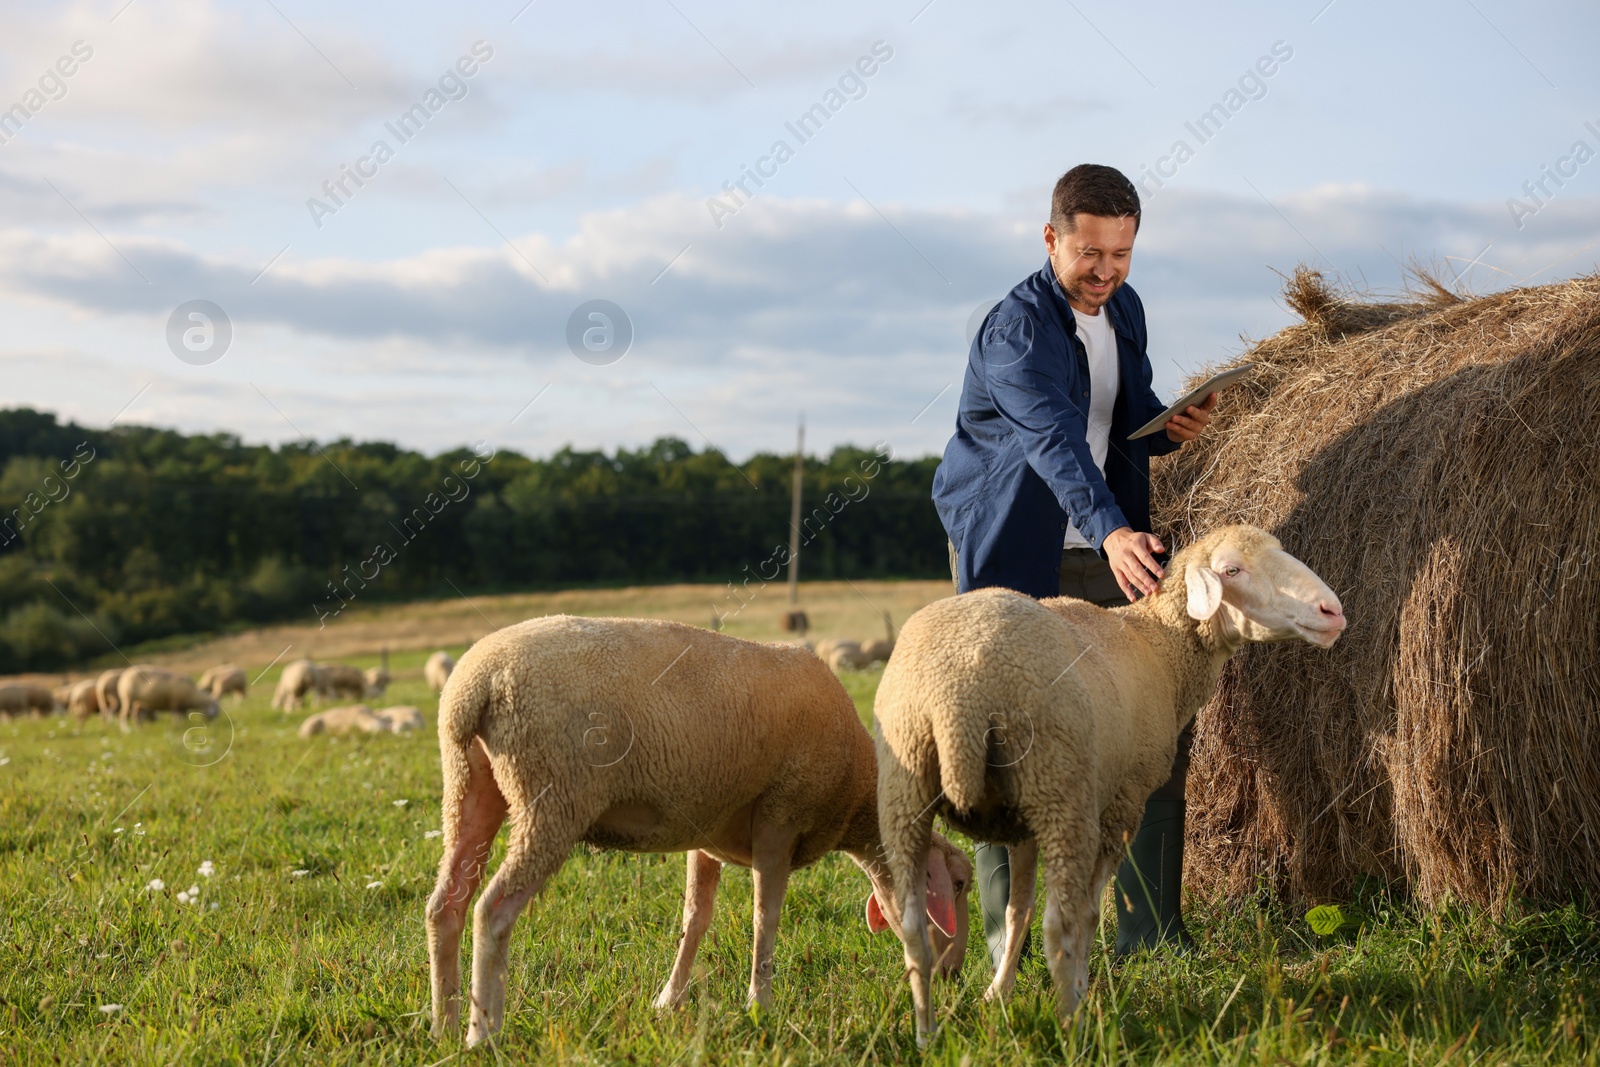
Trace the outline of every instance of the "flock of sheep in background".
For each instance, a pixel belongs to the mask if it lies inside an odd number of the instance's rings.
[[[97,715],[126,729],[154,719],[156,713],[200,714],[209,719],[219,714],[221,699],[232,694],[243,700],[249,689],[248,675],[237,665],[223,664],[208,669],[196,680],[160,666],[140,665],[105,670],[95,678],[64,683],[54,688],[32,683],[0,684],[0,719],[24,715],[41,717],[61,711],[81,723]],[[392,680],[386,652],[381,666],[364,670],[343,664],[318,664],[304,658],[284,667],[271,706],[286,712],[297,710],[309,701],[346,697],[363,698],[381,696]],[[425,724],[420,710],[411,704],[374,710],[364,704],[329,709],[310,716],[300,725],[300,737],[325,733],[402,733],[419,729]],[[442,650],[429,657],[424,674],[433,691],[441,691],[455,662]]]

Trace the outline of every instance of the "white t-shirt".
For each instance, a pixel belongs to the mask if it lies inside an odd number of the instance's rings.
[[[1103,477],[1109,442],[1111,422],[1117,394],[1119,377],[1116,338],[1106,311],[1103,306],[1097,314],[1091,315],[1073,309],[1077,335],[1086,347],[1090,378],[1090,402],[1087,421],[1087,439],[1094,463]],[[1064,547],[1089,547],[1089,541],[1069,522],[1063,543]]]

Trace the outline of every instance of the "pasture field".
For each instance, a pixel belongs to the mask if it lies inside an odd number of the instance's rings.
[[[497,1048],[463,1053],[459,1044],[434,1044],[427,1031],[428,971],[422,917],[439,858],[436,702],[420,680],[424,648],[392,654],[397,681],[377,705],[417,703],[430,727],[419,735],[297,739],[298,719],[267,708],[276,669],[202,731],[170,717],[126,735],[96,719],[80,727],[63,718],[0,722],[0,1064],[261,1064],[602,1063],[611,1064],[1012,1063],[1391,1064],[1599,1062],[1594,1006],[1600,998],[1600,927],[1573,910],[1491,917],[1452,909],[1424,912],[1378,893],[1357,902],[1366,922],[1325,938],[1273,902],[1190,901],[1197,953],[1109,963],[1110,923],[1101,932],[1090,997],[1071,1028],[1056,1025],[1048,977],[1037,954],[1025,962],[1015,998],[1003,1009],[980,1003],[990,975],[976,914],[964,975],[938,992],[943,1031],[925,1054],[916,1050],[898,942],[869,934],[862,917],[867,881],[837,855],[793,876],[779,937],[775,1009],[755,1016],[742,1006],[749,968],[750,876],[734,869],[723,880],[716,923],[703,946],[689,1009],[661,1017],[649,1007],[676,949],[683,877],[682,857],[594,853],[580,847],[520,920],[513,942],[507,1024]],[[845,679],[866,720],[879,674],[865,671]],[[347,662],[375,664],[372,650]]]

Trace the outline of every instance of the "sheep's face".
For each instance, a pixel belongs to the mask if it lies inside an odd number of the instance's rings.
[[[928,849],[924,870],[926,881],[926,914],[936,974],[946,977],[958,976],[963,965],[969,932],[969,898],[973,869],[965,854],[955,847],[935,841]],[[891,928],[885,909],[874,892],[867,897],[866,916],[869,929],[874,933],[881,933]]]
[[[1241,642],[1271,642],[1300,639],[1324,649],[1332,646],[1347,625],[1339,598],[1309,567],[1284,550],[1276,539],[1254,528],[1243,527],[1224,532],[1206,554],[1203,550],[1185,566],[1188,614],[1199,621],[1219,617],[1223,634]]]
[[[938,877],[931,872],[934,865],[942,861],[945,865],[953,907],[954,927],[948,935],[936,922],[929,925],[937,972],[944,977],[958,977],[964,963],[969,931],[969,911],[968,898],[973,876],[972,865],[963,852],[957,849],[942,850],[937,844],[929,851],[930,879]]]

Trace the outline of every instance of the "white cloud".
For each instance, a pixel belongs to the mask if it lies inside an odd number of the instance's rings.
[[[287,257],[252,286],[260,261],[198,254],[178,243],[111,235],[155,283],[147,286],[92,232],[46,238],[18,229],[0,233],[0,293],[37,316],[73,315],[103,332],[139,339],[140,361],[107,360],[96,340],[51,359],[104,382],[97,411],[149,380],[157,382],[129,417],[281,440],[298,436],[254,390],[259,387],[300,431],[322,438],[350,433],[434,448],[497,435],[526,450],[638,443],[668,432],[702,445],[701,433],[733,454],[783,446],[772,435],[804,407],[817,445],[888,438],[904,451],[937,451],[947,435],[965,358],[964,328],[975,305],[998,296],[1045,261],[1034,221],[1009,215],[896,208],[810,200],[756,199],[717,230],[697,199],[675,195],[582,217],[574,236],[558,243],[536,233],[512,238],[547,281],[504,245],[441,248],[381,262]],[[1150,203],[1131,279],[1148,306],[1158,391],[1173,391],[1182,374],[1238,351],[1240,333],[1264,337],[1292,319],[1277,300],[1280,273],[1321,254],[1349,279],[1394,288],[1410,255],[1463,265],[1493,240],[1486,265],[1524,275],[1567,255],[1568,265],[1536,281],[1588,269],[1584,245],[1600,238],[1600,198],[1572,199],[1518,234],[1502,219],[1500,205],[1429,202],[1359,187],[1328,186],[1263,200],[1174,190]],[[171,307],[198,294],[219,302],[235,319],[237,349],[211,371],[192,372],[165,353],[160,334]],[[574,307],[595,297],[623,305],[637,331],[633,350],[614,366],[590,367],[567,352],[564,327]],[[16,400],[31,400],[29,383],[61,378],[18,363]],[[1480,264],[1467,277],[1480,288],[1497,288],[1507,278]],[[525,421],[504,423],[546,383],[552,389]]]

